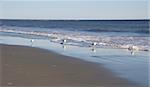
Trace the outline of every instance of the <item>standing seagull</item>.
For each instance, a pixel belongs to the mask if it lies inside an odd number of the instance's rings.
[[[137,51],[140,49],[136,46],[129,46],[128,50],[132,51],[131,52],[131,55],[134,55],[136,50]]]
[[[93,42],[91,45],[92,49],[91,48],[92,52],[96,52],[95,46],[97,45],[97,42]]]
[[[91,45],[93,46],[91,47],[94,47],[98,44],[95,42],[94,41]]]
[[[136,46],[129,46],[128,50],[133,51],[138,51],[140,49]]]
[[[30,42],[33,43],[34,41],[34,39],[31,39]]]
[[[34,39],[31,39],[30,41],[31,43],[31,47],[33,45]]]
[[[66,38],[65,40],[64,38],[60,44],[65,44],[67,42]]]

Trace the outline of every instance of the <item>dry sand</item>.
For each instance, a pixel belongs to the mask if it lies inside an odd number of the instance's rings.
[[[22,46],[2,45],[1,43],[0,48],[0,65],[1,85],[0,87],[137,87],[137,85],[128,81],[122,78],[116,77],[113,73],[106,69],[101,65],[100,67],[100,64],[91,63],[78,59],[71,57],[60,55],[56,53],[42,49],[29,47]]]

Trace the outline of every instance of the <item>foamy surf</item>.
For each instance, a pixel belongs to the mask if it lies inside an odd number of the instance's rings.
[[[108,36],[104,36],[99,34],[100,35],[83,34],[79,32],[75,32],[67,33],[59,31],[55,32],[57,31],[43,32],[45,31],[30,31],[24,27],[7,27],[5,26],[0,28],[0,32],[16,34],[27,35],[34,35],[35,37],[37,36],[46,37],[46,39],[48,39],[53,42],[60,43],[65,39],[66,41],[66,45],[73,45],[80,46],[91,47],[91,45],[93,42],[97,43],[95,47],[99,48],[99,47],[116,48],[124,49],[128,49],[133,46],[136,47],[137,50],[135,51],[149,51],[150,47],[149,49],[150,44],[149,41],[149,36],[111,36],[113,37]],[[21,29],[22,28],[24,29]]]

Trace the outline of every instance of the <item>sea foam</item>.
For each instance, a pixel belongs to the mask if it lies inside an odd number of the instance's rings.
[[[1,27],[0,30],[0,32],[10,33],[17,34],[27,35],[42,36],[47,37],[50,41],[54,42],[59,43],[63,40],[66,39],[67,41],[66,45],[72,45],[83,46],[90,47],[90,45],[94,42],[98,43],[97,44],[96,47],[101,47],[118,48],[127,49],[131,46],[135,46],[141,51],[149,51],[150,47],[149,49],[150,44],[149,41],[149,36],[108,36],[94,35],[86,34],[86,35],[79,32],[75,32],[67,33],[56,31],[58,32],[54,31],[49,32],[39,31],[32,31],[32,28],[29,32],[29,29],[25,29],[26,28],[24,27]],[[21,28],[25,28],[23,29],[19,29]]]

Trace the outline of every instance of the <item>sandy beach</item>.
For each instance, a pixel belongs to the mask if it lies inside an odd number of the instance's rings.
[[[3,45],[1,43],[0,48],[0,58],[1,68],[0,73],[1,81],[1,87],[138,87],[138,85],[127,80],[122,78],[117,77],[110,71],[102,66],[103,65],[88,62],[78,59],[67,56],[60,55],[56,53],[49,51],[37,48],[23,46]]]

